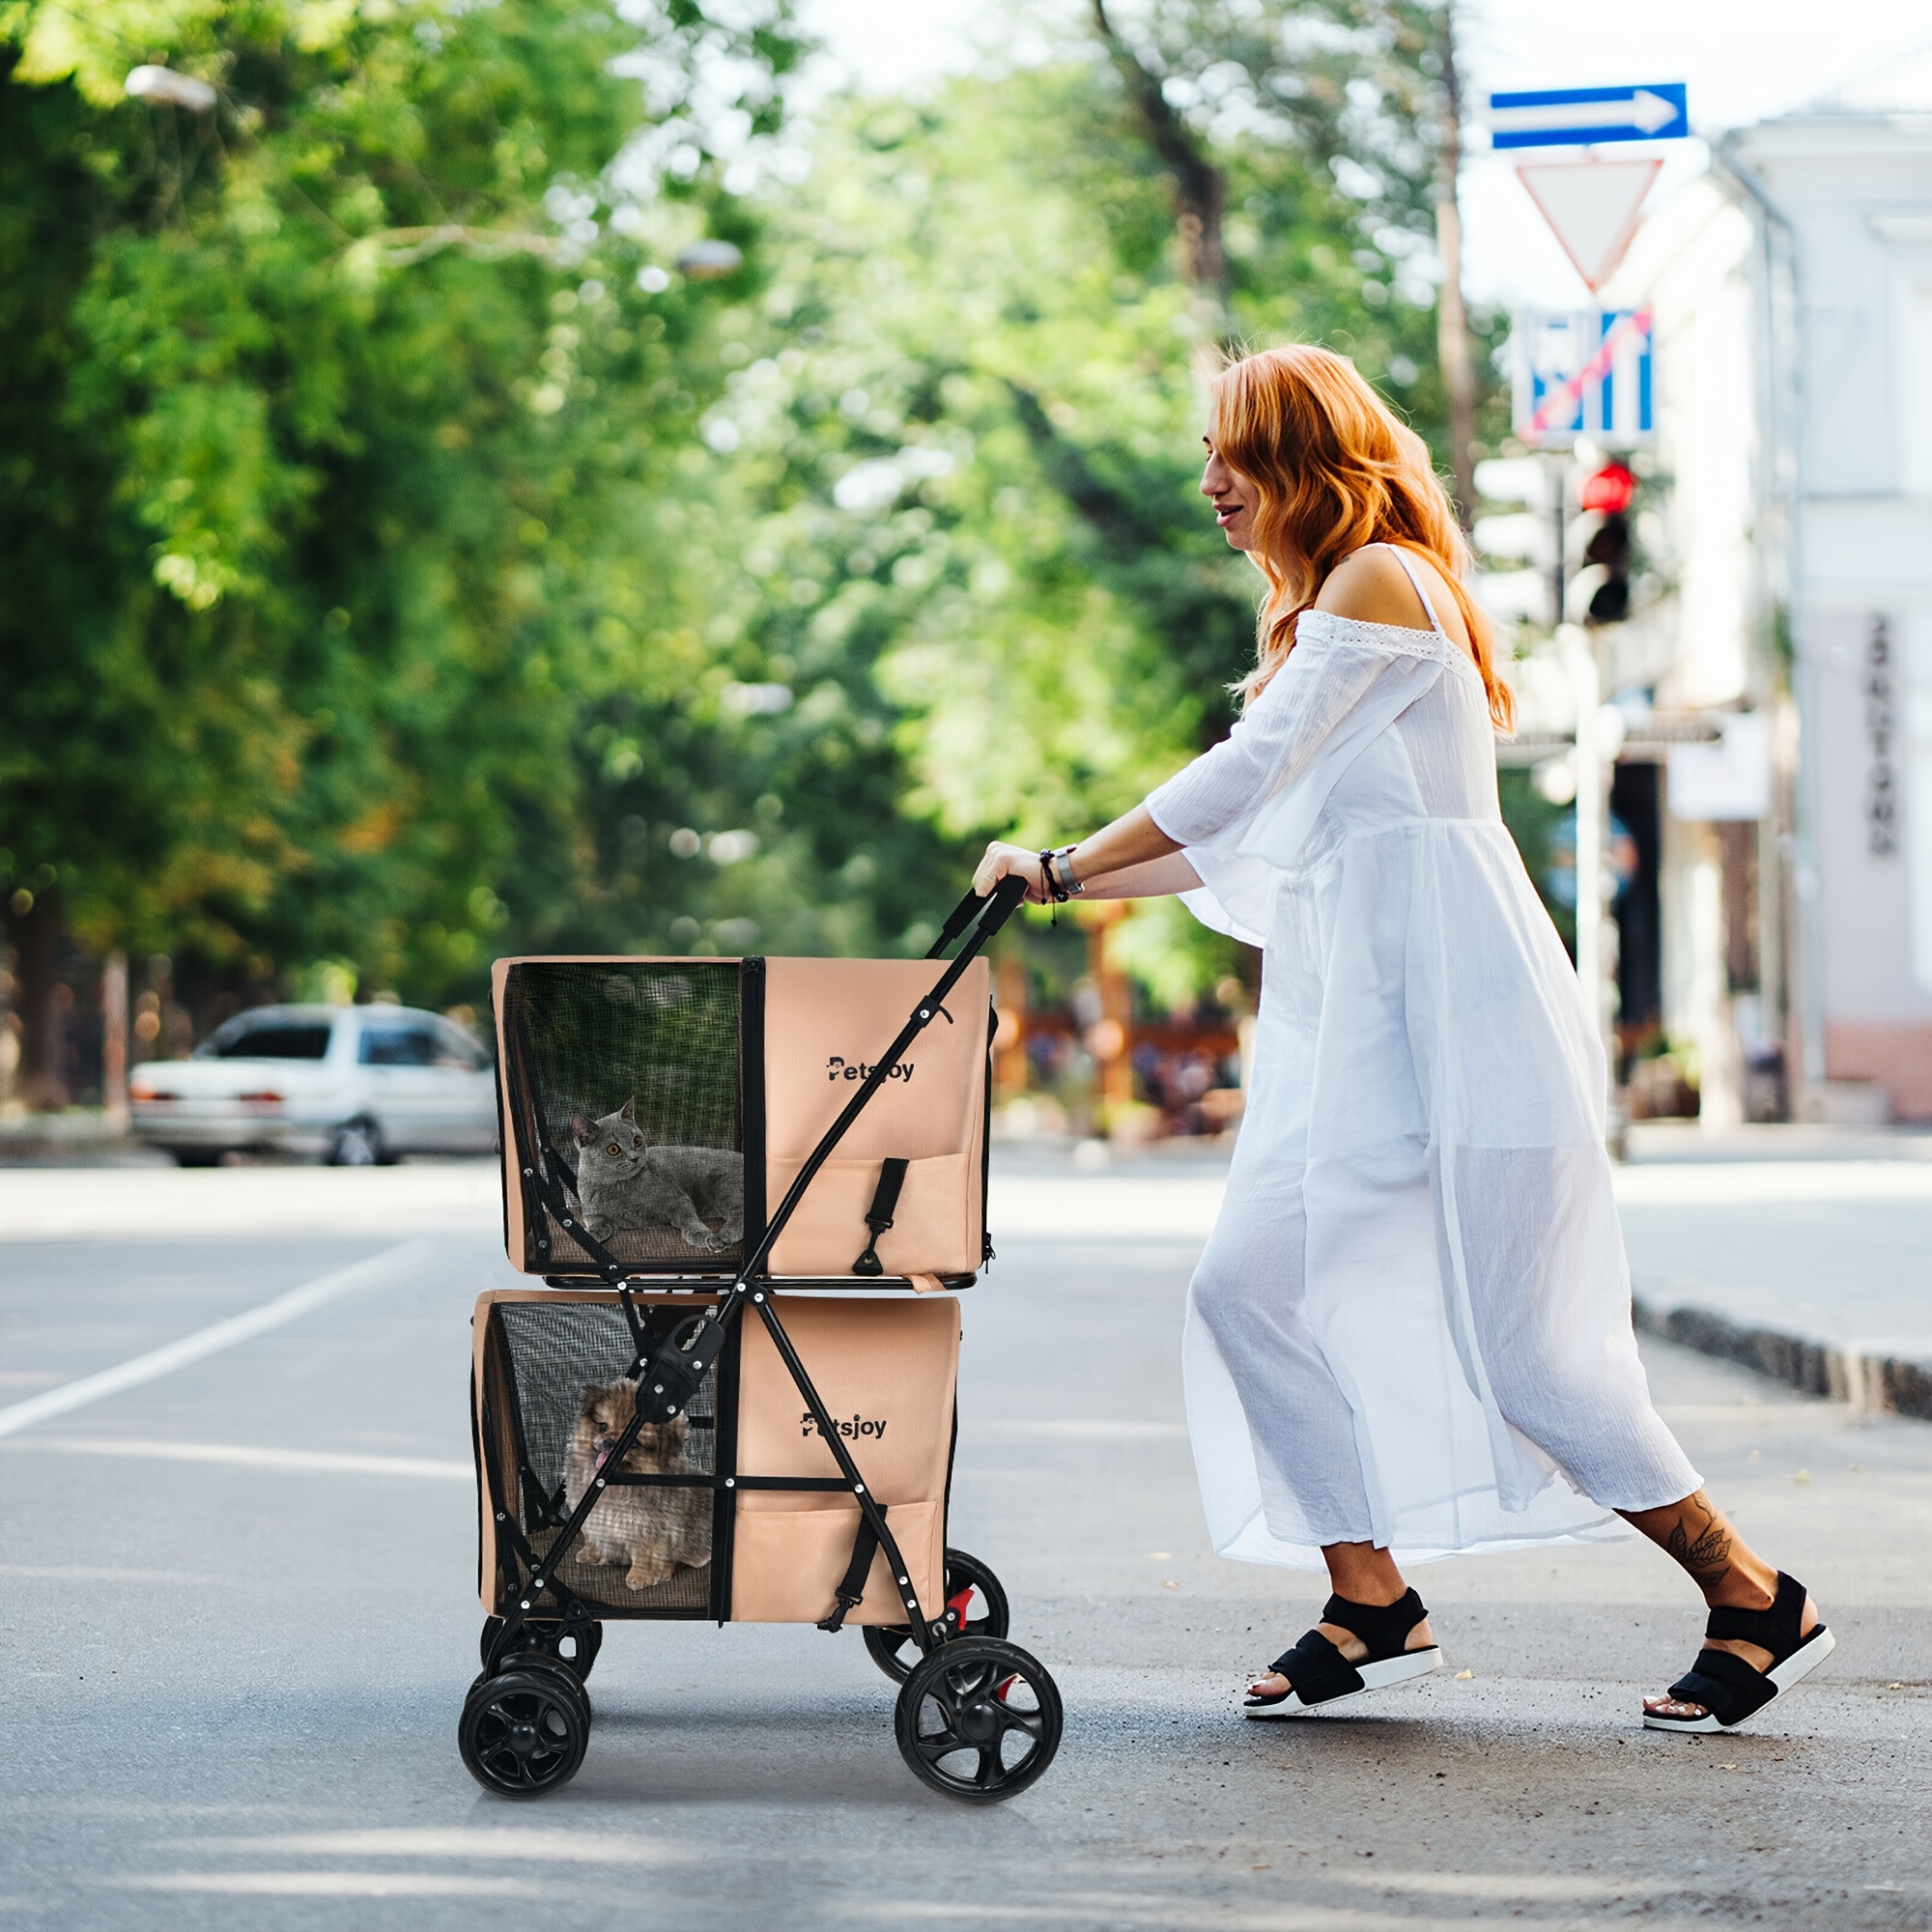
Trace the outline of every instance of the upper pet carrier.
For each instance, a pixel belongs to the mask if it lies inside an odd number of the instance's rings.
[[[982,948],[1023,896],[1014,879],[955,908],[930,956],[965,939],[938,980],[919,961],[524,958],[496,965],[507,1247],[513,1262],[550,1286],[484,1293],[476,1303],[472,1407],[479,1485],[484,1668],[467,1699],[459,1734],[464,1761],[487,1789],[527,1797],[563,1783],[581,1763],[591,1718],[583,1685],[611,1618],[859,1624],[873,1659],[901,1684],[895,1728],[907,1764],[937,1790],[979,1801],[1008,1797],[1036,1779],[1057,1750],[1063,1716],[1053,1679],[1007,1636],[1009,1605],[991,1571],[947,1543],[959,1304],[935,1290],[970,1286],[982,1261],[992,1014]],[[899,1297],[826,1295],[839,1288],[913,1289]]]
[[[494,975],[504,1119],[506,1248],[516,1266],[554,1280],[732,1273],[766,1236],[768,1210],[783,1199],[827,1130],[877,1065],[884,1076],[771,1243],[765,1265],[776,1275],[816,1280],[928,1275],[969,1281],[982,1263],[991,1007],[986,961],[969,959],[913,1046],[885,1065],[901,1015],[931,990],[931,968],[918,961],[833,959],[525,958],[497,961]]]

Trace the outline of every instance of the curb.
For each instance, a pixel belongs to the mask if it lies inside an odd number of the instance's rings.
[[[1743,1326],[1708,1310],[1687,1305],[1668,1305],[1634,1296],[1633,1313],[1636,1329],[1750,1369],[1799,1391],[1846,1403],[1865,1413],[1892,1413],[1932,1421],[1932,1362],[1875,1354],[1765,1328]]]

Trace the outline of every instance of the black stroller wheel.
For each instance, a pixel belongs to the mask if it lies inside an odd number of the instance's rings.
[[[914,1774],[938,1792],[970,1802],[986,1803],[1007,1799],[1029,1787],[1047,1768],[1059,1747],[1064,1720],[1061,1698],[1053,1679],[1033,1656],[1009,1642],[968,1636],[944,1645],[916,1663],[901,1690],[895,1711],[895,1735],[902,1755]]]
[[[507,1655],[494,1673],[487,1668],[472,1679],[471,1691],[497,1677],[513,1673],[532,1673],[555,1682],[558,1688],[576,1701],[586,1723],[592,1721],[594,1714],[587,1689],[569,1666],[555,1658],[535,1650],[518,1650]]]
[[[945,1592],[948,1610],[956,1613],[958,1621],[952,1634],[1004,1639],[1009,1632],[1009,1603],[999,1579],[985,1564],[966,1551],[949,1548],[945,1553]],[[863,1633],[866,1648],[876,1664],[891,1678],[903,1683],[923,1654],[909,1625],[864,1626]]]
[[[603,1624],[596,1621],[582,1623],[572,1629],[559,1622],[527,1620],[519,1634],[518,1651],[536,1651],[565,1665],[581,1683],[588,1678],[600,1651],[603,1638]],[[493,1615],[486,1619],[479,1640],[479,1659],[485,1670],[490,1669],[492,1650],[505,1625],[505,1619]]]
[[[467,1769],[484,1788],[511,1798],[532,1798],[566,1783],[582,1765],[591,1724],[582,1690],[561,1667],[553,1665],[512,1670],[477,1680],[467,1697],[459,1725],[459,1748]]]

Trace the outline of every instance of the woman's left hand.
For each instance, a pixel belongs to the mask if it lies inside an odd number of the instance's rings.
[[[1037,852],[1014,844],[996,841],[989,845],[974,875],[973,890],[981,897],[989,894],[1000,879],[1009,875],[1024,877],[1028,888],[1026,896],[1029,903],[1046,903],[1047,895],[1043,886],[1041,862]]]

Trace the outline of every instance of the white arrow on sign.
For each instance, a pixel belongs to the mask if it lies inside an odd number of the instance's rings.
[[[1556,131],[1577,128],[1594,128],[1626,121],[1644,134],[1653,133],[1676,120],[1678,111],[1674,102],[1647,89],[1636,89],[1629,99],[1628,108],[1614,100],[1568,101],[1491,108],[1493,132],[1515,134]]]
[[[1605,282],[1624,255],[1637,228],[1642,204],[1663,162],[1658,157],[1617,161],[1598,160],[1520,164],[1516,172],[1592,293]]]

